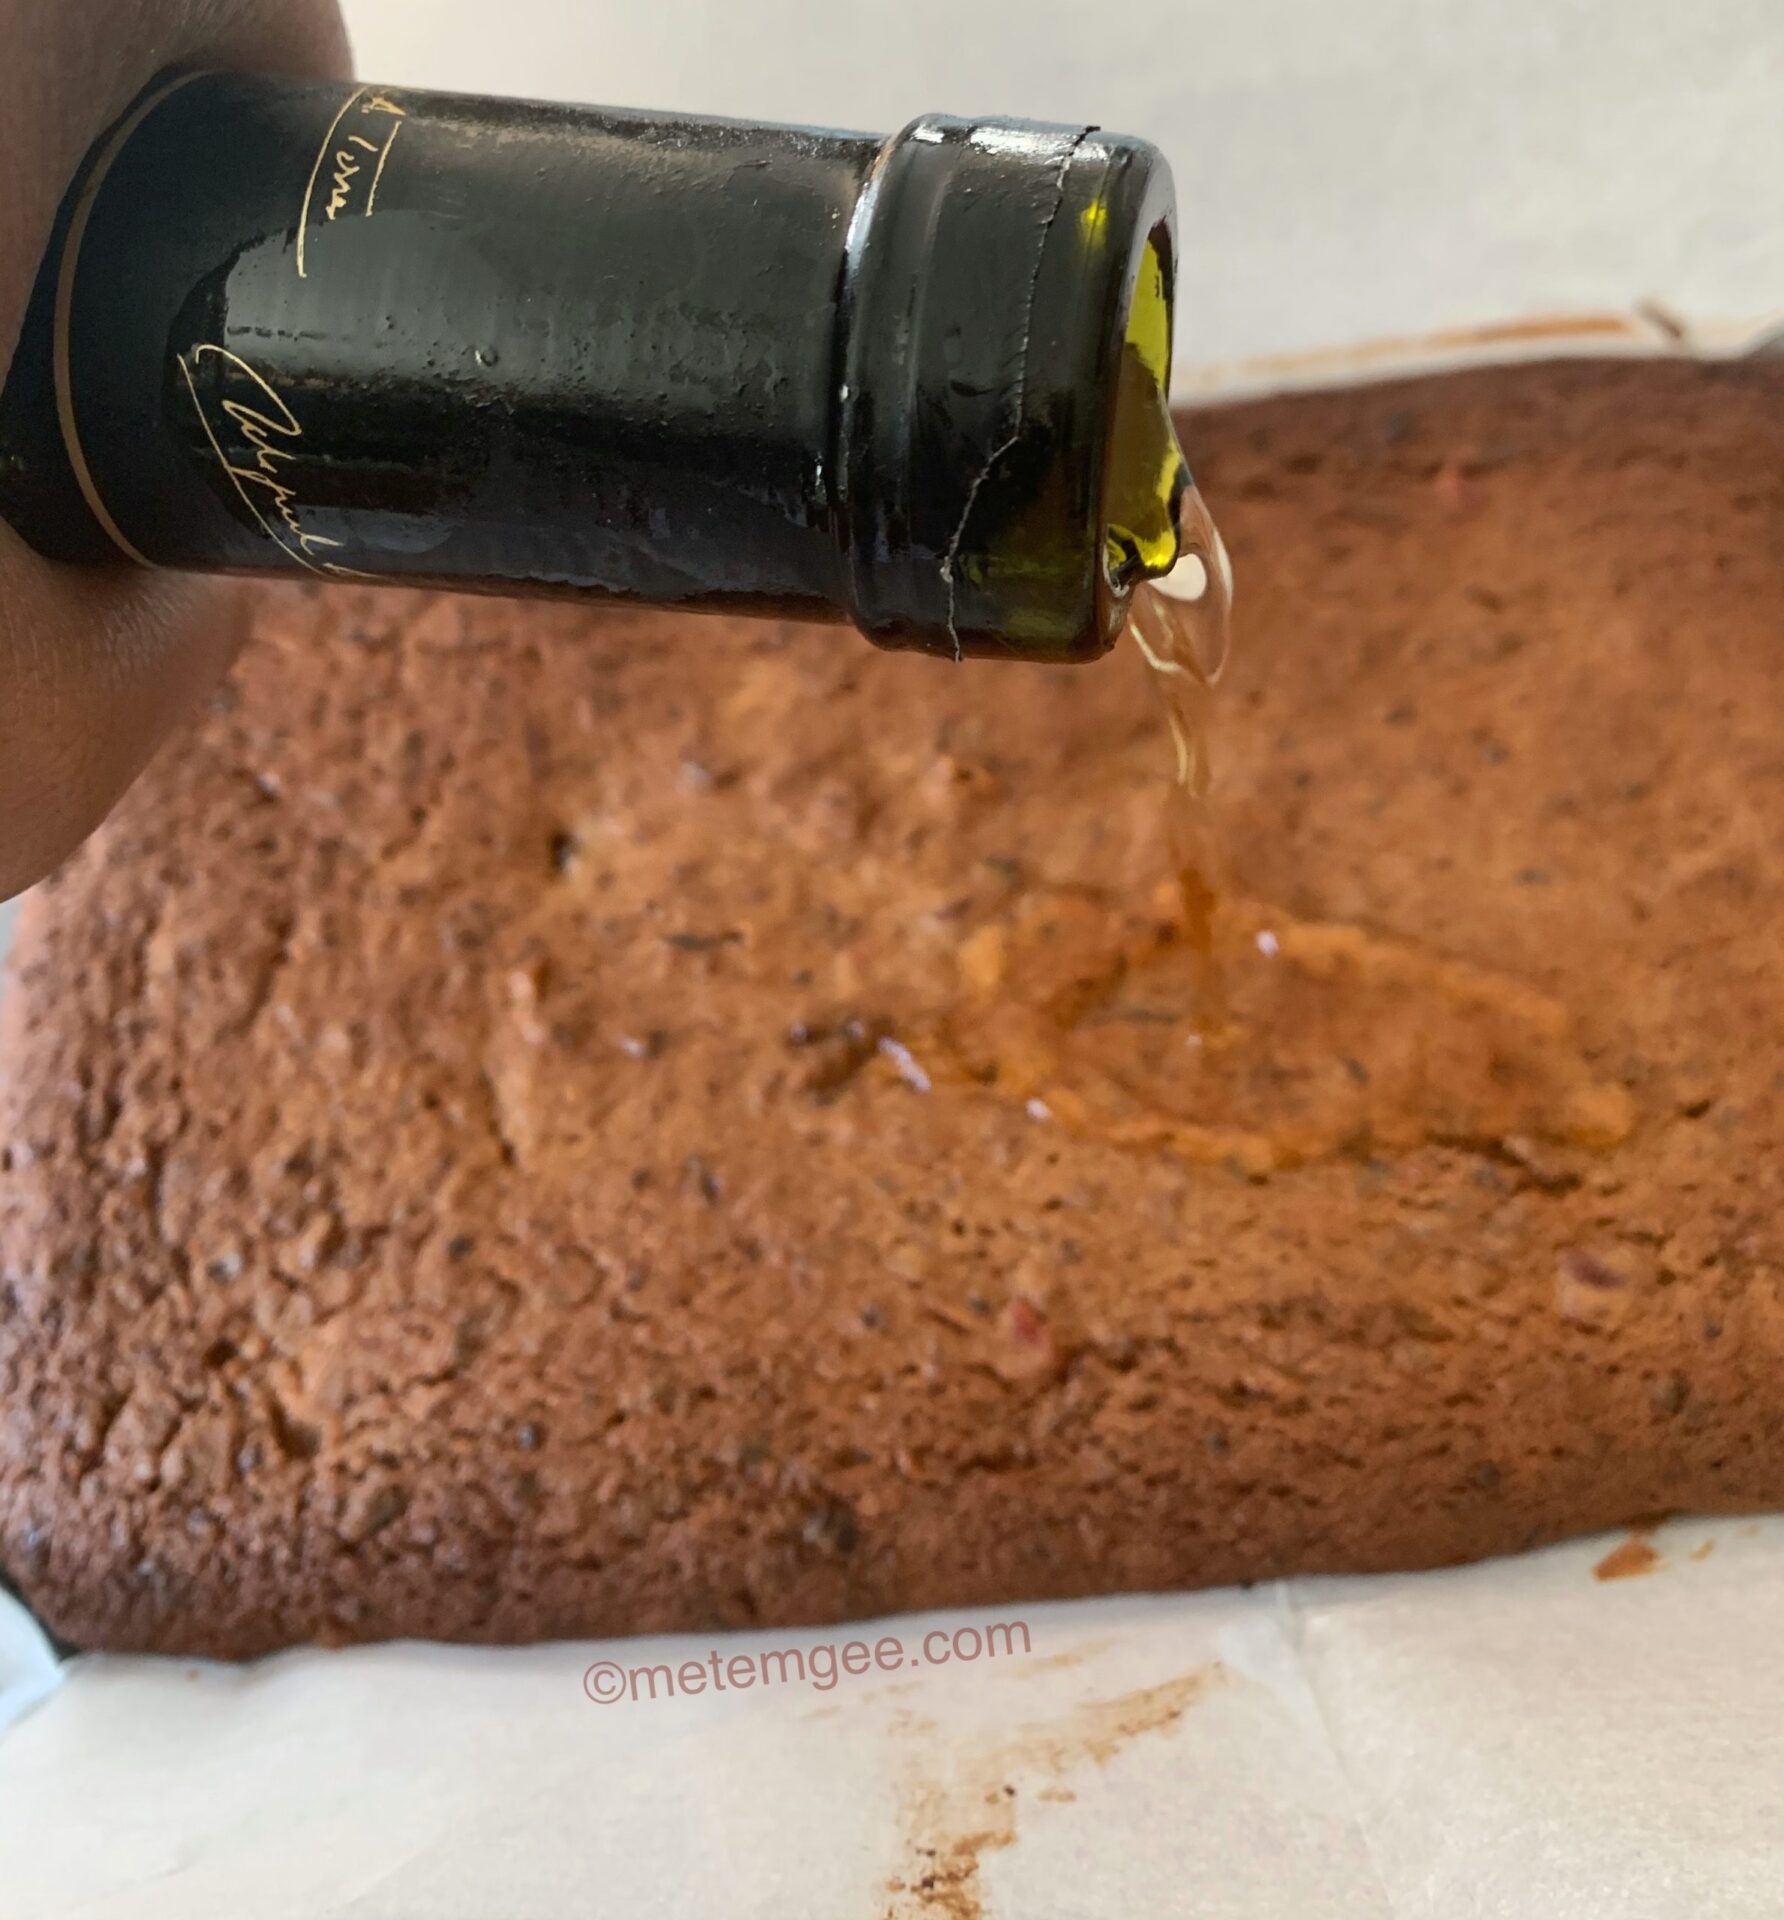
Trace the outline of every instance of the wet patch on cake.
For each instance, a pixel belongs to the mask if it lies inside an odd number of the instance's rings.
[[[1170,1729],[1202,1694],[1224,1677],[1224,1667],[1215,1662],[1164,1682],[1109,1699],[1087,1702],[1051,1720],[1035,1722],[980,1748],[944,1758],[941,1769],[923,1767],[913,1774],[902,1795],[905,1866],[885,1884],[890,1898],[881,1920],[983,1920],[987,1912],[980,1864],[986,1854],[1013,1846],[1019,1835],[1019,1808],[1024,1797],[1058,1804],[1076,1798],[1062,1778],[1086,1766],[1102,1766],[1136,1738]]]
[[[1091,886],[1037,888],[1017,896],[999,918],[973,929],[958,949],[959,1002],[901,1042],[901,1053],[922,1063],[926,1091],[985,1093],[1079,1136],[1258,1177],[1320,1160],[1450,1146],[1526,1169],[1536,1185],[1567,1190],[1579,1176],[1551,1164],[1565,1150],[1604,1151],[1628,1140],[1639,1118],[1632,1094],[1596,1067],[1571,1011],[1559,998],[1509,973],[1447,955],[1412,939],[1342,923],[1305,920],[1253,899],[1221,900],[1207,957],[1193,951],[1173,889],[1165,884],[1144,912]],[[1569,1299],[1593,1290],[1605,1266],[1583,1254]],[[1209,1002],[1209,971],[1219,976],[1218,1002]]]

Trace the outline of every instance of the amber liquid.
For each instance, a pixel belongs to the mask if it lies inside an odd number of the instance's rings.
[[[1233,581],[1226,550],[1200,492],[1191,484],[1177,506],[1179,558],[1167,576],[1139,587],[1130,606],[1127,633],[1149,667],[1164,711],[1172,752],[1171,772],[1164,790],[1165,833],[1180,895],[1187,957],[1198,978],[1201,1027],[1216,1034],[1222,1025],[1224,997],[1214,951],[1214,923],[1222,882],[1219,842],[1210,797],[1210,735],[1213,692],[1224,671],[1231,643]]]
[[[1182,557],[1168,576],[1134,591],[1127,628],[1163,703],[1168,750],[1161,768],[1162,878],[1155,898],[1138,901],[1090,882],[1031,886],[962,941],[957,1004],[898,1044],[904,1059],[921,1059],[925,1091],[978,1089],[1089,1140],[1226,1167],[1250,1177],[1343,1154],[1363,1158],[1444,1145],[1517,1163],[1543,1178],[1573,1149],[1606,1149],[1629,1135],[1636,1117],[1627,1091],[1597,1074],[1566,1006],[1526,981],[1394,933],[1294,916],[1237,886],[1222,853],[1211,791],[1210,735],[1230,638],[1232,582],[1223,547],[1199,496],[1191,489],[1179,508]]]

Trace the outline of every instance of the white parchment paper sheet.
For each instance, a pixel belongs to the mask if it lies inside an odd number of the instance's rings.
[[[1002,1610],[1029,1625],[1030,1654],[693,1698],[590,1703],[581,1676],[601,1657],[632,1666],[894,1631],[912,1649],[926,1630],[990,1616],[924,1617],[832,1633],[474,1651],[413,1645],[289,1655],[244,1668],[96,1655],[71,1662],[62,1688],[0,1737],[0,1910],[46,1920],[159,1920],[249,1910],[260,1920],[568,1920],[569,1916],[989,1920],[1168,1920],[1466,1920],[1475,1915],[1561,1920],[1743,1920],[1784,1913],[1784,1519],[1674,1523],[1652,1539],[1658,1562],[1639,1577],[1596,1579],[1606,1538],[1454,1573]],[[954,1905],[920,1887],[939,1872]]]
[[[0,1734],[50,1694],[63,1676],[49,1643],[30,1615],[7,1594],[0,1591]],[[0,1822],[5,1818],[4,1804],[0,1802]]]

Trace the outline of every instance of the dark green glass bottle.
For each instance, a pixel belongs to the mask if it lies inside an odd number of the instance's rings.
[[[610,595],[653,604],[849,620],[879,644],[949,654],[1087,660],[1114,642],[1133,586],[1175,558],[1174,501],[1187,480],[1166,411],[1175,244],[1170,174],[1147,143],[1086,128],[925,117],[891,138],[206,72],[161,81],[95,150],[66,198],[0,405],[0,513],[43,552],[66,561],[429,584],[504,593]]]

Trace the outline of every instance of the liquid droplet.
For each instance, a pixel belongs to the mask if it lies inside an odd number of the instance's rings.
[[[1200,491],[1192,484],[1181,497],[1178,508],[1179,558],[1169,572],[1149,584],[1152,593],[1171,603],[1167,616],[1172,621],[1175,657],[1187,658],[1210,686],[1217,684],[1225,669],[1230,648],[1233,595],[1233,576],[1227,550]]]
[[[1199,554],[1186,551],[1168,573],[1154,583],[1157,591],[1172,599],[1187,602],[1199,602],[1207,594],[1211,579],[1207,565]]]

